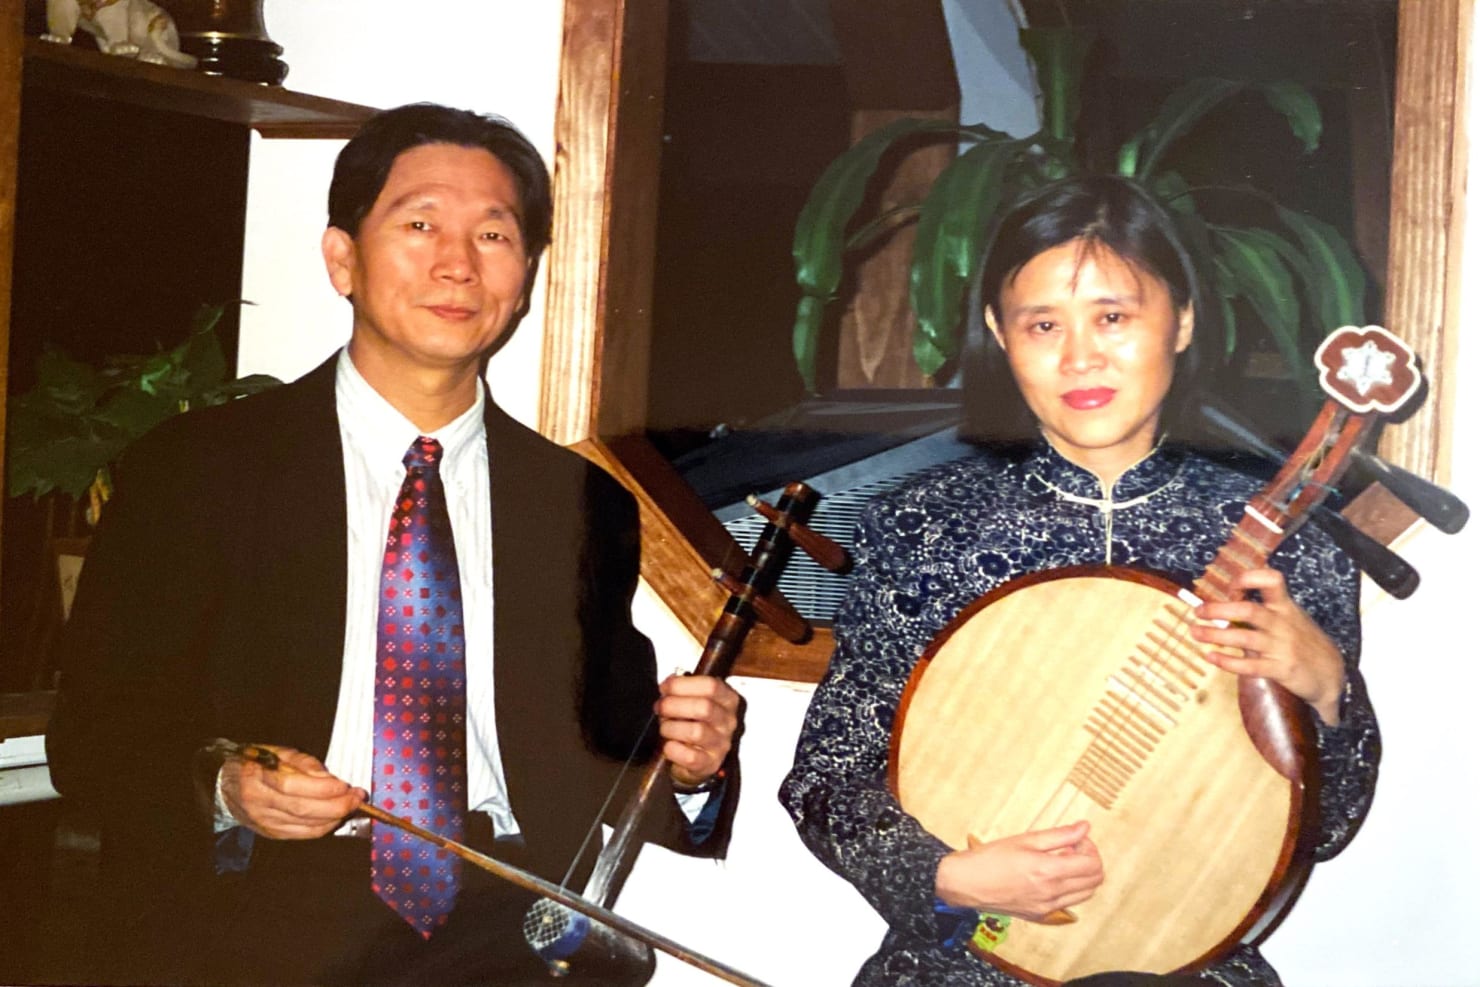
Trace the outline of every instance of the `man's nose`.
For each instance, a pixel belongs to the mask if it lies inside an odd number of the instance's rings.
[[[476,250],[472,243],[460,236],[445,236],[439,240],[433,276],[459,283],[466,283],[475,280],[477,276]]]

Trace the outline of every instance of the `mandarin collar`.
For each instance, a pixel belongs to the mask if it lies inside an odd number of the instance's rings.
[[[1098,501],[1106,499],[1106,493],[1097,475],[1063,457],[1046,439],[1039,437],[1032,445],[1023,464],[1024,474],[1030,483],[1056,493],[1079,499]],[[1150,495],[1170,483],[1177,475],[1185,458],[1183,452],[1173,444],[1159,440],[1151,452],[1124,472],[1117,480],[1107,499],[1113,504]]]

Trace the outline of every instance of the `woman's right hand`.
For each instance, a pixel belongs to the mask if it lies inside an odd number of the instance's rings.
[[[1030,832],[985,843],[968,838],[968,848],[947,854],[940,862],[936,877],[936,895],[947,904],[1039,921],[1057,911],[1087,900],[1103,881],[1104,873],[1098,850],[1089,838],[1089,822],[1081,821],[1070,825]]]

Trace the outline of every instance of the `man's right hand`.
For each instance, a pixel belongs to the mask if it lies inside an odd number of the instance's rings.
[[[1087,900],[1105,879],[1099,852],[1088,836],[1089,823],[1082,821],[1075,824],[1030,832],[985,843],[968,838],[968,848],[950,853],[941,859],[936,876],[936,895],[948,904],[1039,921],[1055,912]]]
[[[367,799],[364,789],[355,788],[328,772],[317,758],[290,748],[262,745],[277,754],[280,761],[278,769],[269,769],[256,762],[237,758],[228,759],[221,768],[221,792],[227,807],[235,819],[255,832],[274,839],[313,839],[332,832]]]

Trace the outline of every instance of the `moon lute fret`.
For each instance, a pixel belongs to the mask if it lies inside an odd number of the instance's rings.
[[[1269,680],[1235,676],[1209,663],[1189,632],[1198,602],[1235,599],[1238,574],[1264,565],[1268,557],[1335,484],[1377,415],[1394,412],[1417,390],[1420,380],[1411,349],[1380,326],[1339,328],[1314,356],[1328,399],[1302,442],[1273,480],[1247,503],[1244,515],[1190,592],[1157,574],[1117,567],[1083,566],[1036,573],[1006,583],[969,605],[929,645],[906,686],[890,747],[890,784],[906,810],[953,848],[1087,818],[1106,867],[1106,880],[1091,899],[1044,922],[995,917],[980,927],[970,949],[1016,976],[1044,986],[1106,970],[1162,972],[1197,968],[1223,957],[1279,909],[1303,868],[1302,827],[1316,800],[1312,728],[1303,703]]]

